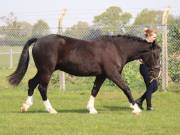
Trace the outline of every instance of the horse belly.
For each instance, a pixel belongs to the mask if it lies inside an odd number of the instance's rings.
[[[69,62],[65,63],[64,63],[60,65],[59,64],[59,69],[70,74],[78,76],[94,76],[98,75],[102,73],[102,71],[99,65],[96,63],[88,62],[84,61],[80,63]]]

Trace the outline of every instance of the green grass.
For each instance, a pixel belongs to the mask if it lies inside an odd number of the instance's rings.
[[[48,96],[53,106],[59,113],[55,115],[49,114],[44,111],[44,107],[41,98],[37,89],[35,90],[34,99],[34,104],[27,113],[20,113],[20,106],[25,101],[27,94],[27,80],[33,76],[36,71],[34,68],[30,68],[22,83],[16,88],[9,86],[5,78],[5,77],[13,71],[9,69],[0,69],[0,84],[0,135],[71,135],[179,135],[180,131],[180,94],[176,91],[179,87],[170,86],[170,90],[176,92],[156,92],[153,96],[153,103],[155,110],[152,112],[143,111],[141,115],[137,116],[133,115],[130,110],[125,96],[117,87],[103,86],[96,100],[95,105],[99,113],[96,115],[91,115],[87,113],[86,106],[90,93],[91,85],[93,79],[87,79],[88,81],[83,85],[83,81],[78,78],[73,78],[73,85],[67,86],[67,90],[63,92],[58,89],[51,86],[48,91]],[[143,92],[143,90],[136,90],[139,88],[134,88],[132,92],[135,98],[139,97]]]
[[[144,111],[140,116],[134,116],[129,108],[125,98],[122,94],[115,90],[109,91],[101,92],[97,98],[96,103],[96,107],[100,113],[96,115],[89,115],[85,108],[87,100],[89,96],[89,91],[67,92],[61,92],[57,90],[49,90],[49,97],[53,105],[59,113],[56,115],[51,115],[46,113],[43,106],[38,92],[35,93],[35,100],[34,104],[28,113],[20,113],[19,111],[20,107],[24,100],[26,96],[26,91],[21,90],[9,89],[5,89],[1,91],[0,100],[0,134],[5,135],[13,135],[11,134],[20,135],[29,135],[36,134],[40,135],[43,134],[47,135],[51,134],[55,135],[56,134],[67,135],[71,134],[80,135],[115,135],[119,134],[136,135],[178,135],[180,131],[180,107],[178,106],[180,98],[180,96],[174,93],[169,92],[165,93],[159,92],[154,95],[154,101],[153,99],[155,110],[152,112],[148,112]]]

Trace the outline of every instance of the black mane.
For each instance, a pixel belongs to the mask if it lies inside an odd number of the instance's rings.
[[[114,37],[120,37],[125,38],[136,41],[145,42],[147,43],[148,42],[144,39],[136,36],[130,35],[117,35]]]
[[[131,35],[122,35],[118,34],[120,35],[104,35],[100,37],[100,39],[111,40],[118,39],[116,38],[121,38],[128,39],[128,40],[141,42],[148,43],[145,39]]]

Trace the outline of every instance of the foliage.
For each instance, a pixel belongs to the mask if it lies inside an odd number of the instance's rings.
[[[178,18],[175,22],[169,25],[169,31],[168,36],[169,46],[168,46],[170,54],[172,54],[180,51],[180,46],[179,48],[180,42],[180,18]]]
[[[171,79],[175,82],[178,82],[179,84],[180,80],[180,60],[177,60],[173,58],[170,58],[169,63],[170,67],[169,65],[169,71]]]
[[[94,39],[104,34],[102,30],[103,29],[97,28],[89,28],[89,32],[88,30],[82,37],[83,39],[88,40]]]
[[[18,21],[17,18],[13,12],[12,12],[7,16],[0,17],[0,20],[5,23],[4,24],[3,26],[0,26],[0,34],[2,42],[5,45],[21,45],[29,38],[33,35],[34,36],[41,35],[39,36],[45,35],[49,33],[49,27],[47,23],[45,21],[41,20],[40,20],[35,24],[33,26],[29,23],[25,21]]]
[[[45,21],[41,20],[38,20],[37,23],[34,24],[32,30],[32,36],[41,36],[46,35],[50,33],[50,30],[48,25]]]
[[[104,12],[99,15],[94,17],[94,25],[96,26],[100,26],[104,28],[102,29],[106,32],[116,32],[118,29],[120,25],[124,25],[129,23],[131,18],[132,18],[132,15],[131,14],[127,12],[123,12],[121,8],[119,7],[114,6],[110,7]]]
[[[143,9],[137,16],[134,22],[135,25],[156,25],[154,24],[158,25],[158,24],[160,25],[162,21],[161,22],[162,18],[162,11],[151,10],[147,9]]]
[[[128,63],[123,70],[123,76],[124,78],[131,88],[133,88],[144,87],[145,85],[142,78],[140,73],[139,71],[139,67],[140,63],[138,61],[134,61],[129,63]]]
[[[87,22],[79,21],[79,22],[71,27],[66,29],[66,31],[62,34],[69,36],[78,38],[82,38],[83,36],[89,32],[89,26]]]
[[[0,27],[0,32],[3,36],[4,35],[7,40],[13,40],[21,37],[21,40],[26,39],[31,35],[32,27],[33,26],[29,23],[24,21],[17,21],[17,17],[15,16],[13,12],[11,12],[8,16],[4,16],[0,18],[0,20],[4,22],[6,24]]]
[[[137,15],[136,19],[135,17],[134,25],[141,25],[148,26],[157,25],[161,25],[162,23],[162,19],[163,11],[158,10],[154,10],[144,9]],[[175,18],[174,19],[173,15],[170,14],[168,17],[168,24],[170,24],[174,22]]]
[[[168,44],[169,60],[169,72],[171,77],[173,81],[178,82],[180,82],[180,45],[179,47],[180,43],[180,17],[176,18],[173,23],[169,26],[169,30],[170,28],[168,35],[168,43],[170,44]]]

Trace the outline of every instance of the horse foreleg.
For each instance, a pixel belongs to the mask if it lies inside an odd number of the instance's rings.
[[[57,112],[52,106],[49,100],[48,99],[44,101],[43,102],[45,106],[46,110],[46,111],[52,114],[56,114]]]
[[[102,76],[97,76],[95,80],[93,88],[92,87],[91,95],[88,102],[87,107],[88,110],[90,114],[97,114],[98,113],[94,106],[95,98],[97,95],[99,91],[99,90],[103,83],[105,79],[105,76],[101,75]]]
[[[131,106],[133,109],[132,113],[137,114],[138,114],[142,111],[141,110],[135,102],[132,96],[130,89],[126,83],[125,83],[121,77],[118,72],[113,74],[112,73],[109,77],[108,75],[109,79],[111,79],[121,90],[122,88],[122,90],[127,97],[130,104],[131,103],[133,105]]]

